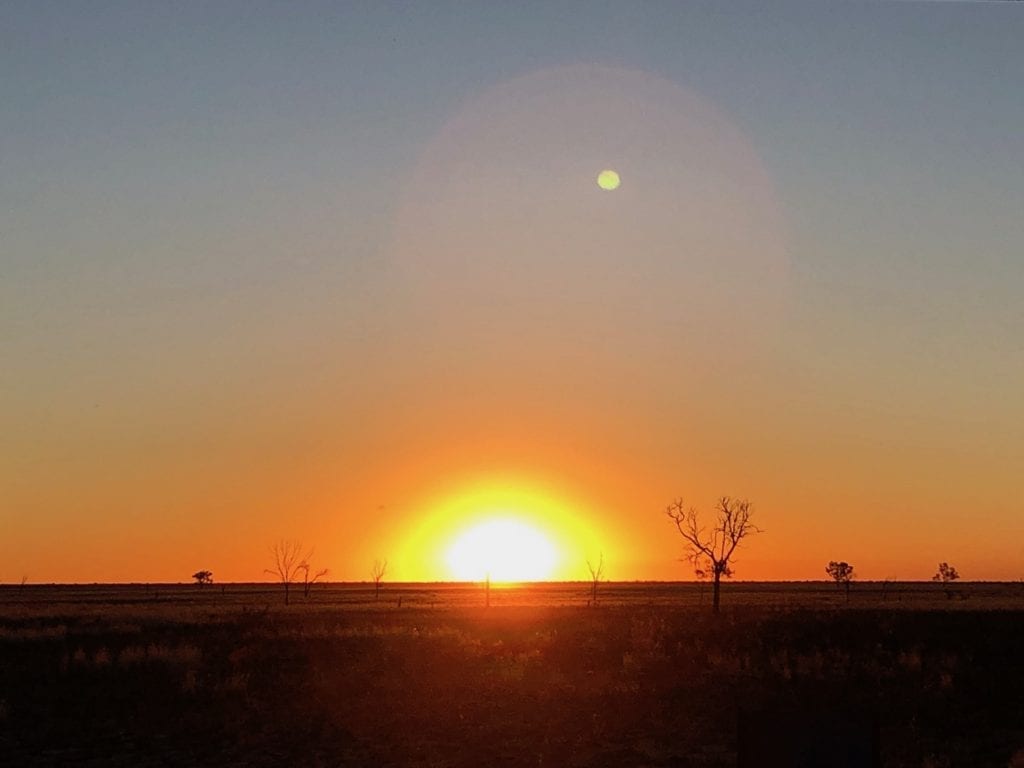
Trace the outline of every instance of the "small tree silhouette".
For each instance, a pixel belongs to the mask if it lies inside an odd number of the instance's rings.
[[[598,586],[603,576],[604,560],[602,552],[595,567],[588,558],[587,562],[587,566],[590,573],[592,583],[590,604],[596,607],[597,603]]]
[[[285,604],[289,605],[289,597],[290,587],[300,572],[308,568],[308,560],[312,553],[312,548],[304,556],[302,542],[282,540],[273,546],[270,550],[274,558],[274,567],[264,571],[279,578],[285,589]]]
[[[700,526],[696,509],[685,507],[682,498],[677,499],[666,508],[666,513],[686,541],[690,551],[689,559],[696,569],[709,572],[713,581],[713,612],[718,613],[720,605],[720,581],[723,576],[730,577],[733,573],[730,563],[736,549],[744,538],[763,531],[750,522],[752,507],[749,501],[723,496],[716,503],[717,517],[710,533]]]
[[[830,561],[825,569],[826,573],[836,582],[837,587],[845,588],[846,598],[848,603],[849,597],[851,582],[855,574],[853,566],[844,561]]]
[[[201,570],[192,574],[192,578],[196,581],[199,586],[205,586],[213,583],[213,573],[209,570]]]
[[[325,568],[311,574],[311,566],[308,561],[312,554],[312,549],[307,555],[307,561],[302,563],[299,567],[303,574],[303,594],[305,598],[309,597],[310,590],[313,584],[317,582],[320,578],[328,574],[329,570]]]
[[[371,571],[371,575],[374,585],[375,601],[379,600],[379,596],[383,579],[386,573],[388,565],[388,560],[379,558],[374,561]]]
[[[941,582],[946,593],[947,599],[952,599],[954,592],[951,584],[961,577],[955,568],[946,562],[941,562],[938,566],[938,571],[931,579],[936,582]]]

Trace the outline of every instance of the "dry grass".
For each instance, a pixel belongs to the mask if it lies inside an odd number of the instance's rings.
[[[847,603],[831,584],[756,585],[729,584],[721,617],[712,617],[696,585],[604,585],[600,606],[587,607],[587,585],[543,585],[492,591],[492,608],[482,607],[482,591],[473,586],[388,586],[390,601],[375,603],[371,586],[323,586],[286,608],[277,589],[261,585],[199,590],[193,587],[39,587],[0,591],[0,748],[19,764],[100,762],[104,764],[512,765],[723,766],[735,764],[738,707],[806,704],[824,710],[842,703],[869,708],[881,717],[884,765],[1008,765],[1024,742],[1024,707],[1019,682],[1024,676],[1022,598],[1018,585],[964,585],[964,599],[950,600],[930,585],[901,585],[900,599],[883,599],[864,585]]]

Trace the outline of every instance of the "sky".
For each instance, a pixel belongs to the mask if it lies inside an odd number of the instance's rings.
[[[1013,3],[475,3],[5,3],[0,8],[0,582],[184,581],[204,567],[219,581],[266,579],[274,541],[301,540],[333,579],[368,580],[374,559],[387,558],[392,580],[456,578],[447,557],[473,524],[510,518],[541,532],[558,556],[551,578],[588,579],[586,560],[603,556],[608,579],[690,579],[694,573],[665,507],[679,496],[708,516],[719,495],[750,499],[762,533],[745,541],[734,564],[737,579],[821,579],[828,560],[849,560],[863,579],[927,579],[947,560],[967,579],[1024,579],[1024,505],[1019,487],[1024,435],[1024,7]],[[600,190],[595,177],[604,168],[620,173],[619,189]]]

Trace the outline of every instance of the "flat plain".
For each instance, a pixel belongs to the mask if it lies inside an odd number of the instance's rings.
[[[881,766],[1024,766],[1024,583],[967,583],[949,590],[932,583],[854,583],[849,599],[831,583],[736,583],[724,585],[722,613],[710,613],[710,588],[694,583],[601,583],[595,605],[586,582],[491,587],[443,584],[386,584],[378,597],[368,584],[316,584],[307,595],[294,586],[287,607],[281,585],[29,585],[0,587],[0,763],[16,765],[734,766],[742,752],[738,724],[766,713],[862,713],[873,726]]]

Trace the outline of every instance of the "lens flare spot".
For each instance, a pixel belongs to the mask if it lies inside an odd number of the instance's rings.
[[[612,191],[618,188],[621,182],[619,174],[615,170],[605,169],[600,172],[597,177],[597,185],[603,190],[608,191]]]

